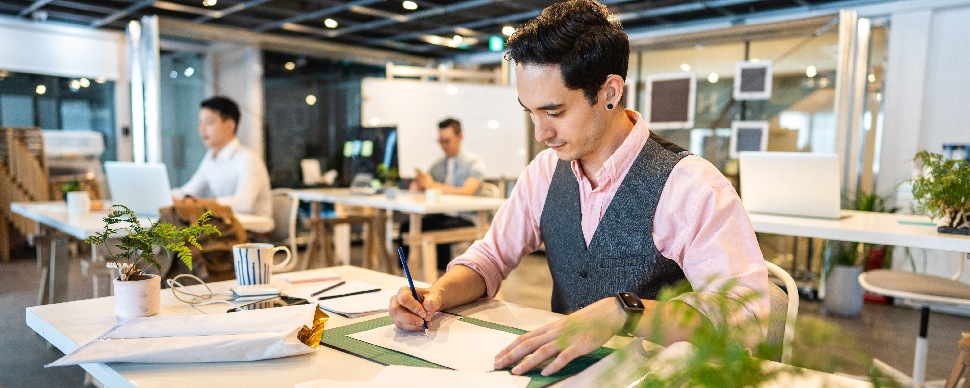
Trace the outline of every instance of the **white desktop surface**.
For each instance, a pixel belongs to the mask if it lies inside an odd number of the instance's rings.
[[[11,203],[11,210],[17,214],[60,231],[77,239],[83,240],[103,230],[104,224],[103,218],[110,213],[110,203],[105,203],[104,209],[91,211],[82,215],[68,215],[65,201],[55,201],[53,202],[17,202]],[[273,222],[272,218],[246,214],[236,214],[236,217],[246,230],[259,231],[267,231],[272,229]],[[151,221],[157,221],[157,217],[138,217],[141,224],[147,227]]]
[[[84,364],[80,366],[108,387],[161,387],[165,386],[196,387],[228,386],[239,387],[290,387],[298,383],[321,378],[342,381],[369,381],[385,366],[322,345],[319,350],[311,354],[271,360],[243,362],[177,364]],[[114,326],[117,319],[114,314],[114,297],[100,298],[26,308],[26,324],[64,353],[71,352]],[[451,310],[456,313],[527,330],[532,330],[561,318],[559,314],[494,300],[479,302]],[[782,375],[769,386],[790,386],[802,383],[814,385],[820,383],[835,386],[871,386],[867,383],[805,369],[801,375]],[[346,279],[356,279],[391,289],[406,286],[405,278],[350,266],[340,266],[325,269],[336,272]],[[170,290],[162,290],[162,306],[160,315],[201,314],[175,299]],[[351,319],[332,314],[325,328],[333,328],[384,316],[377,314]],[[209,284],[215,292],[228,290],[236,281],[226,281]],[[199,307],[209,313],[223,313],[227,309],[224,304]],[[280,282],[278,276],[273,283],[284,291],[289,288],[302,287],[306,284],[290,285]],[[630,342],[629,338],[615,337],[608,345],[621,346]],[[419,287],[427,287],[426,283],[416,282]]]
[[[498,198],[454,195],[441,195],[439,200],[433,204],[427,202],[424,194],[405,191],[400,192],[393,198],[389,198],[383,194],[367,195],[359,195],[351,194],[349,189],[336,189],[303,189],[293,190],[292,195],[302,201],[317,202],[339,203],[349,205],[370,207],[380,209],[416,214],[432,214],[488,210],[497,210],[506,200],[502,198]]]
[[[434,203],[427,202],[425,194],[406,191],[399,192],[393,199],[383,194],[367,195],[351,194],[348,188],[327,188],[323,189],[301,189],[292,191],[290,195],[301,201],[310,202],[314,205],[311,218],[319,215],[319,202],[366,207],[384,210],[386,214],[385,237],[383,253],[396,258],[396,253],[390,251],[393,244],[393,211],[408,214],[410,226],[409,239],[411,255],[420,259],[419,271],[414,272],[416,277],[429,282],[437,278],[436,253],[431,249],[424,249],[421,244],[422,234],[420,219],[423,215],[462,212],[477,212],[478,219],[476,223],[478,239],[488,230],[488,212],[498,209],[505,203],[505,199],[501,198],[455,195],[443,195]],[[310,254],[319,254],[315,250],[311,249]],[[315,235],[314,239],[321,238]]]
[[[238,387],[292,386],[298,383],[320,378],[354,381],[364,381],[373,378],[384,366],[325,346],[321,346],[319,350],[308,355],[251,362],[177,364],[83,364],[82,367],[100,381],[111,387],[137,386],[146,387],[165,386],[198,387],[229,386]],[[113,296],[26,308],[26,324],[64,353],[71,352],[114,326],[116,322]],[[451,310],[463,315],[530,330],[559,318],[560,314],[528,308],[494,300]],[[339,273],[344,279],[357,279],[390,289],[396,289],[408,285],[404,278],[350,266],[340,266],[326,269]],[[196,310],[176,300],[169,290],[162,290],[162,307],[159,315],[201,314]],[[385,313],[351,319],[331,314],[325,328],[332,328],[385,316]],[[216,292],[225,291],[235,284],[234,280],[209,284]],[[229,308],[226,304],[199,307],[209,313],[223,313]],[[282,289],[303,287],[307,284],[288,285],[275,276],[273,284]],[[417,281],[416,286],[428,286]]]
[[[749,213],[749,217],[756,232],[878,244],[962,252],[970,252],[970,236],[963,235],[939,233],[934,225],[903,224],[898,221],[924,223],[929,223],[930,219],[926,216],[843,210],[847,217],[836,220],[790,216]]]
[[[69,215],[65,201],[57,202],[11,202],[11,209],[14,213],[32,220],[40,224],[35,239],[38,251],[39,265],[47,268],[46,277],[42,272],[39,294],[39,303],[53,303],[66,301],[69,277],[59,272],[65,272],[70,260],[65,243],[72,239],[83,240],[102,231],[105,225],[103,219],[110,211],[110,203],[105,203],[105,209],[94,210],[82,215]],[[264,231],[272,229],[273,220],[270,218],[251,215],[236,215],[239,221],[246,230]],[[148,227],[152,221],[158,221],[147,217],[138,217],[142,226]],[[97,247],[92,246],[91,263],[100,260],[97,254]]]

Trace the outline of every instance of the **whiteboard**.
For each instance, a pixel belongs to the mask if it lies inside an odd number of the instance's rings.
[[[490,179],[516,179],[527,166],[527,141],[529,137],[526,114],[518,102],[516,88],[503,86],[407,80],[391,80],[380,78],[367,78],[362,81],[362,126],[396,126],[398,130],[398,161],[400,176],[413,179],[415,167],[426,171],[433,162],[444,155],[438,144],[438,123],[448,117],[453,117],[461,121],[463,133],[462,148],[481,157],[486,165],[485,178]]]

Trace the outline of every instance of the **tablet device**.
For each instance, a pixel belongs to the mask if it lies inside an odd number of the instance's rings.
[[[282,307],[294,305],[302,305],[309,304],[309,300],[305,299],[281,295],[274,298],[261,300],[251,303],[239,306],[228,310],[229,313],[233,312],[253,310],[269,308]]]

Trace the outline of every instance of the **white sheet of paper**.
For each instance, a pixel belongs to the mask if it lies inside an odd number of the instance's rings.
[[[423,332],[408,332],[391,325],[350,335],[350,337],[378,346],[408,354],[430,362],[460,371],[475,372],[486,372],[494,370],[494,356],[519,336],[518,335],[459,321],[457,316],[438,313],[433,318],[428,336]]]
[[[387,311],[390,303],[390,298],[396,294],[396,290],[381,290],[381,291],[331,299],[322,300],[317,303],[325,310],[348,316],[356,316],[360,315]]]
[[[278,275],[284,283],[293,284],[314,283],[335,280],[340,280],[341,276],[335,272],[330,270],[321,270],[314,270],[289,273],[285,273]]]
[[[473,388],[526,388],[531,378],[520,376],[514,376],[505,371],[499,371],[486,373],[472,372],[465,372],[445,369],[401,366],[387,366],[371,381],[341,381],[322,379],[314,380],[294,385],[294,388],[330,388],[335,386],[346,387],[388,387],[401,386],[403,381],[410,381],[423,388],[450,388],[454,387]]]
[[[389,306],[389,300],[398,291],[382,289],[379,291],[329,299],[319,300],[319,305],[325,310],[348,317],[353,317],[387,311]],[[314,293],[340,282],[336,280],[286,290],[284,294],[314,301],[321,297],[332,296],[368,290],[381,289],[378,286],[358,280],[349,280],[343,284],[316,296],[310,296]]]

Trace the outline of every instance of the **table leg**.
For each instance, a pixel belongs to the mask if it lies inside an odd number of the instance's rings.
[[[489,211],[478,211],[477,214],[478,218],[477,222],[477,226],[479,230],[478,237],[480,239],[482,239],[489,228],[490,227],[488,219],[489,215]]]
[[[437,263],[437,252],[435,240],[432,238],[422,238],[421,242],[421,246],[423,254],[423,271],[424,281],[431,283],[438,278]]]
[[[393,210],[387,209],[385,213],[384,237],[386,254],[396,258],[397,254],[394,240],[393,227],[394,219],[393,214]],[[397,268],[397,266],[392,266],[392,270]],[[396,271],[388,273],[397,273]]]
[[[351,232],[351,225],[347,224],[337,224],[332,226],[333,230],[333,240],[334,254],[336,261],[344,265],[350,265],[351,255],[351,244],[350,240]]]
[[[413,268],[414,258],[418,258],[421,262],[420,266],[422,275],[422,280],[428,282],[432,282],[437,275],[436,263],[430,261],[422,248],[423,243],[421,234],[422,232],[421,223],[422,215],[413,213],[409,215],[409,245],[410,249],[409,256],[409,267]]]
[[[34,243],[36,247],[37,261],[37,266],[41,271],[39,282],[37,305],[50,304],[49,283],[50,276],[51,242],[46,229],[41,228],[40,232],[34,237]]]
[[[393,273],[394,267],[388,266],[389,262],[387,259],[388,251],[386,228],[386,223],[380,212],[375,212],[374,218],[372,222],[369,226],[370,232],[369,240],[371,240],[373,245],[371,254],[375,264],[374,268],[380,268],[381,271],[388,273]]]
[[[312,262],[321,255],[326,248],[322,246],[324,242],[323,230],[324,226],[320,217],[321,206],[319,202],[312,202],[311,207],[310,216],[308,220],[308,223],[311,229],[311,240],[307,249],[306,258],[304,261],[304,267],[300,269],[312,268]]]
[[[47,302],[51,303],[66,302],[69,274],[69,256],[67,250],[67,240],[62,236],[56,236],[50,240],[50,264],[48,269],[49,283],[48,298]],[[65,272],[58,276],[58,271]]]

